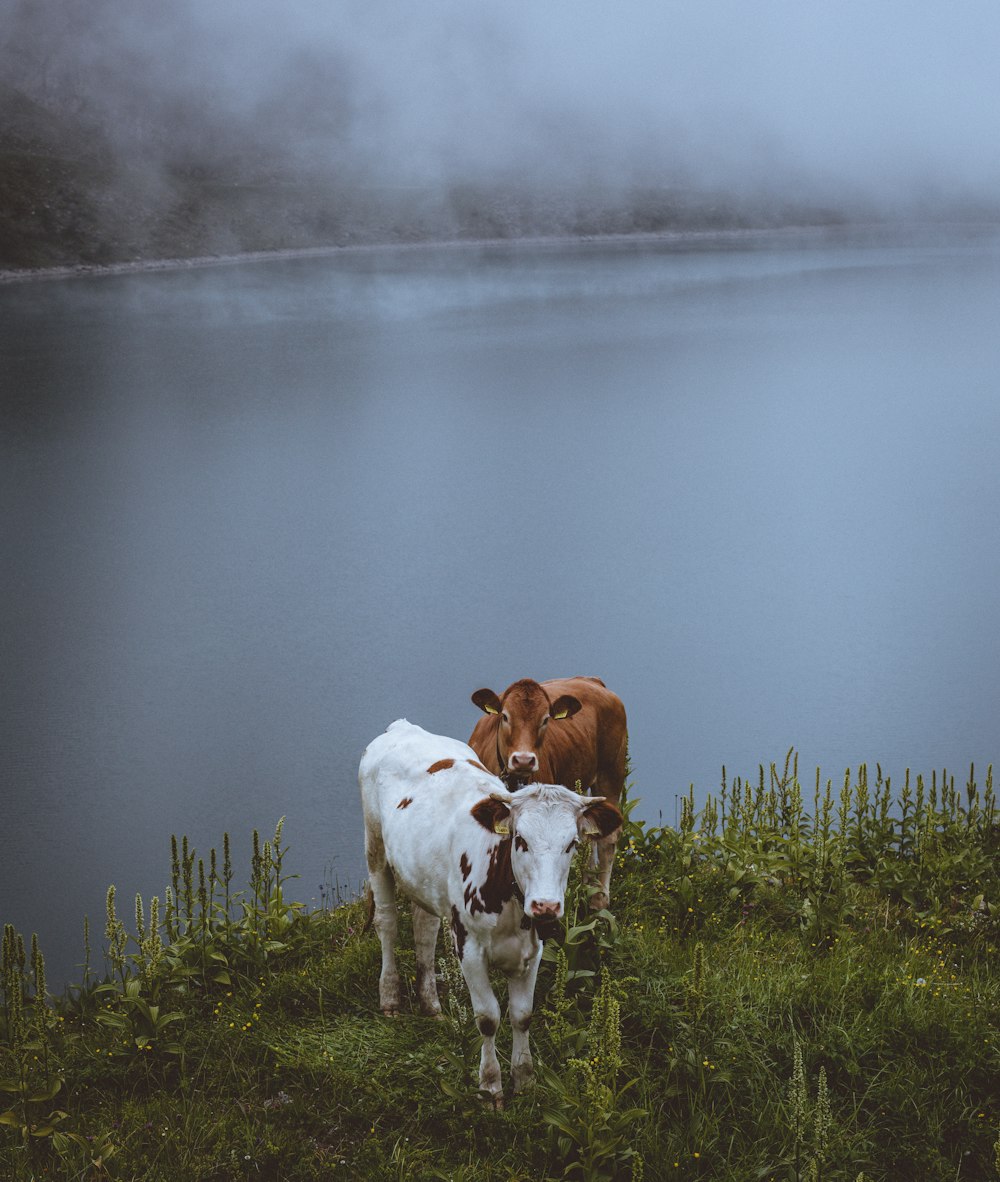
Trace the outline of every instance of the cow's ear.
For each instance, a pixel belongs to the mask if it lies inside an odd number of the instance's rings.
[[[594,837],[606,837],[612,833],[621,826],[623,820],[622,815],[617,807],[602,797],[592,798],[582,813],[580,821],[580,831],[583,836]]]
[[[475,803],[471,810],[472,815],[481,826],[488,831],[503,836],[509,835],[510,829],[509,821],[510,813],[510,808],[506,801],[495,793]]]
[[[500,699],[495,692],[487,688],[483,688],[474,692],[471,696],[472,702],[483,711],[488,714],[496,715],[500,713],[501,709]]]
[[[576,697],[567,694],[560,697],[553,702],[550,708],[550,716],[554,719],[561,720],[575,715],[581,708],[581,703]]]

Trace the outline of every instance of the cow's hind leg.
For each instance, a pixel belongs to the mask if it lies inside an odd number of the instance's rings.
[[[531,1080],[533,1073],[533,1063],[529,1042],[529,1029],[532,1016],[535,985],[542,951],[539,946],[538,954],[525,971],[508,975],[509,1011],[513,1034],[512,1053],[512,1081],[514,1093],[520,1092]]]
[[[478,1028],[483,1038],[480,1063],[479,1088],[489,1094],[495,1108],[503,1108],[503,1098],[500,1065],[496,1053],[495,1039],[501,1016],[499,1005],[490,984],[486,958],[482,950],[467,943],[462,961],[462,970],[470,992],[470,997]]]
[[[590,898],[590,909],[600,910],[610,906],[610,883],[618,842],[622,832],[620,828],[605,837],[599,838],[594,842],[596,867],[597,890]],[[627,739],[622,745],[609,774],[597,774],[593,795],[603,796],[612,803],[620,805],[624,789],[626,769]]]
[[[618,842],[621,832],[620,828],[606,838],[601,838],[595,841],[596,867],[596,883],[597,889],[590,899],[589,905],[592,910],[601,910],[608,907],[610,903],[610,883]]]
[[[437,984],[435,964],[435,953],[437,937],[441,922],[438,916],[427,911],[414,902],[412,910],[414,940],[416,956],[416,978],[419,1007],[422,1013],[429,1016],[440,1016],[441,1008],[437,990]]]
[[[394,877],[385,857],[384,850],[380,840],[374,841],[369,834],[366,847],[370,884],[374,902],[374,925],[380,940],[382,955],[382,965],[379,983],[380,1008],[388,1017],[398,1014],[400,1003],[400,980],[395,955],[398,927]]]
[[[618,843],[622,831],[620,827],[606,837],[596,838],[592,841],[592,849],[587,853],[584,876],[586,885],[592,889],[589,900],[590,910],[598,911],[608,907],[610,902],[610,881]],[[619,799],[609,791],[595,791],[590,795],[603,796],[617,804]]]

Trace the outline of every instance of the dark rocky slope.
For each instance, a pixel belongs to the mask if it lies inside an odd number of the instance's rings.
[[[21,270],[356,244],[565,235],[580,236],[843,222],[840,212],[813,206],[729,200],[676,187],[594,192],[587,196],[539,190],[523,181],[486,185],[459,185],[433,190],[365,186],[356,178],[294,168],[244,147],[238,152],[143,161],[141,153],[123,159],[114,152],[99,124],[48,109],[20,92],[0,83],[0,269]]]

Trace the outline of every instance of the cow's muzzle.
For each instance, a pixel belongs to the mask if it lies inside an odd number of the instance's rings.
[[[534,752],[526,751],[510,752],[507,762],[508,770],[513,776],[526,777],[535,773],[538,768],[538,757]]]

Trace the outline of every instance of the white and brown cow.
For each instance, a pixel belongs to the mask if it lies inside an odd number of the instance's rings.
[[[512,1081],[517,1092],[533,1073],[528,1032],[542,947],[537,928],[561,917],[569,870],[575,849],[584,837],[600,837],[621,826],[619,809],[599,798],[584,798],[562,786],[538,784],[512,794],[482,765],[469,745],[433,734],[399,719],[369,745],[360,761],[359,780],[364,814],[367,864],[374,901],[374,922],[382,947],[380,1006],[388,1016],[399,1012],[400,980],[395,957],[397,930],[395,887],[412,900],[419,1006],[425,1014],[439,1014],[434,955],[441,917],[448,917],[482,1040],[479,1081],[498,1107],[502,1102],[501,1074],[494,1044],[501,1013],[487,975],[493,965],[507,976],[513,1038]]]
[[[627,752],[627,723],[625,709],[620,699],[597,678],[578,677],[540,682],[522,678],[499,695],[487,688],[472,693],[472,701],[484,712],[469,740],[479,759],[514,791],[529,782],[557,783],[572,789],[577,784],[617,804],[624,790]],[[619,832],[614,832],[596,842],[598,884],[590,904],[595,910],[609,905],[610,881]]]

